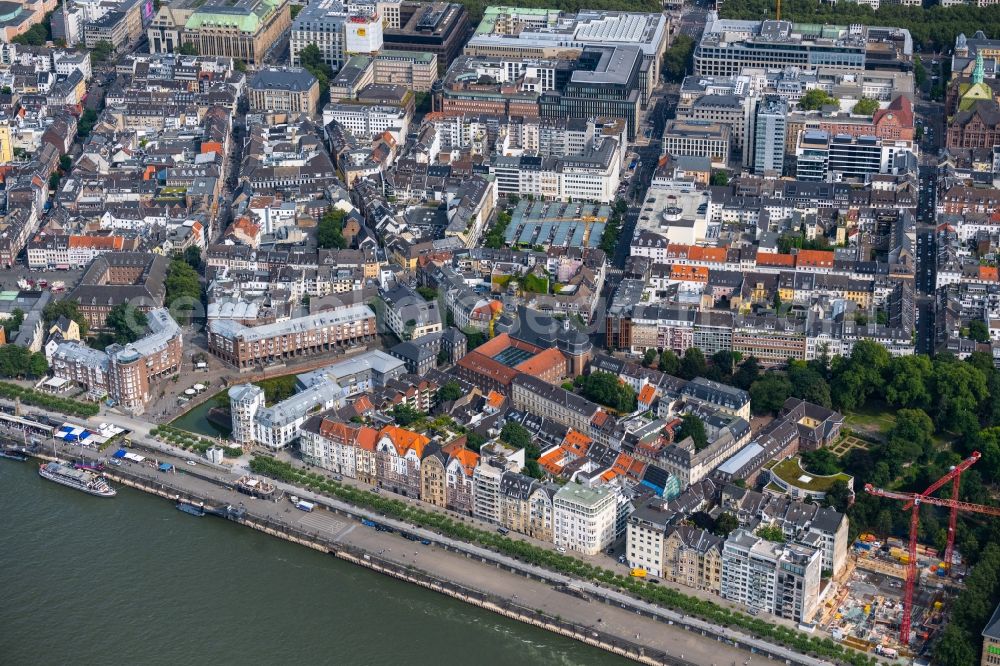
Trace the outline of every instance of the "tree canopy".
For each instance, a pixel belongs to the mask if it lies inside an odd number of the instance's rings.
[[[148,324],[147,315],[128,302],[115,305],[107,315],[105,324],[111,331],[115,342],[121,344],[127,344],[135,341],[144,336]]]
[[[58,301],[50,301],[43,310],[43,317],[46,327],[48,327],[62,316],[76,322],[80,330],[81,337],[85,336],[88,331],[88,326],[87,321],[80,311],[78,302],[70,299],[63,299]]]
[[[43,352],[33,353],[25,347],[12,344],[0,345],[0,376],[7,378],[16,378],[27,377],[38,378],[46,374],[48,370],[48,363]]]
[[[908,29],[915,43],[927,49],[941,50],[951,48],[958,34],[963,33],[970,37],[980,30],[992,38],[1000,34],[1000,6],[979,7],[971,4],[944,8],[938,4],[929,7],[882,5],[876,13],[870,6],[853,3],[818,3],[811,0],[784,0],[782,4],[782,19],[795,22],[843,25],[857,24],[881,26],[895,26]],[[758,20],[762,18],[774,18],[774,3],[769,0],[727,0],[720,12],[723,18]]]
[[[664,53],[662,64],[663,77],[669,82],[680,83],[692,68],[693,54],[696,44],[694,38],[680,32],[674,39],[673,43]]]
[[[458,382],[454,381],[448,381],[439,388],[437,394],[438,401],[445,402],[456,400],[464,394]]]
[[[818,110],[827,105],[837,105],[838,103],[836,99],[824,90],[818,88],[814,88],[807,91],[800,99],[798,105],[801,110]]]
[[[861,98],[855,105],[852,110],[853,114],[868,116],[873,116],[879,108],[879,104],[877,100],[869,98]]]
[[[616,410],[623,413],[633,412],[637,407],[635,391],[629,386],[621,382],[618,376],[607,372],[595,371],[585,376],[581,388],[581,393],[588,399]]]
[[[751,408],[754,413],[758,414],[777,413],[792,392],[792,384],[787,375],[776,372],[767,372],[751,385],[749,390],[751,401]]]
[[[684,414],[681,418],[681,423],[674,432],[674,440],[678,442],[682,441],[688,437],[692,438],[696,452],[706,448],[709,444],[704,424],[701,418],[694,414]]]
[[[346,215],[342,210],[334,208],[325,213],[319,221],[317,232],[317,243],[320,248],[327,249],[344,249],[347,245],[346,240],[343,235],[343,226]]]
[[[166,292],[166,305],[177,320],[190,320],[200,306],[202,291],[199,275],[183,258],[174,258],[169,265],[165,282]]]

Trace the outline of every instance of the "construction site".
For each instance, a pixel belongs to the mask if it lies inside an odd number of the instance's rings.
[[[914,588],[910,620],[912,627],[909,644],[904,645],[899,638],[903,620],[906,578],[909,561],[908,546],[904,541],[892,538],[882,542],[870,534],[863,534],[853,543],[850,573],[824,605],[818,623],[832,638],[862,650],[876,652],[887,657],[919,657],[928,650],[937,634],[944,628],[945,611],[960,589],[962,566],[956,566],[955,576],[947,577],[948,569],[934,548],[917,544],[916,569],[919,575]]]
[[[910,511],[909,540],[888,538],[882,541],[870,533],[859,535],[853,546],[850,573],[828,599],[819,622],[835,639],[889,658],[924,656],[943,627],[950,604],[960,590],[965,573],[960,554],[955,549],[956,522],[959,512],[1000,515],[999,508],[932,496],[941,487],[951,486],[951,497],[958,498],[962,473],[978,461],[982,455],[977,451],[950,470],[921,493],[902,492],[882,489],[866,483],[863,491],[876,497],[902,502],[904,511]],[[947,545],[943,554],[917,541],[921,508],[926,505],[948,508]]]

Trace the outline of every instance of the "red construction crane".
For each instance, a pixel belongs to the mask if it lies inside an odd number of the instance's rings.
[[[876,488],[870,484],[865,484],[864,491],[874,496],[903,501],[911,511],[910,540],[909,538],[903,616],[900,629],[900,641],[902,646],[908,646],[911,626],[913,593],[917,577],[917,568],[916,547],[920,504],[927,504],[946,507],[955,511],[965,511],[996,516],[1000,516],[1000,507],[992,507],[963,502],[953,499],[943,499],[930,496],[926,494],[890,491]],[[978,452],[955,468],[939,481],[932,484],[931,489],[935,490],[959,475],[979,458]]]
[[[956,466],[952,467],[949,472],[932,484],[921,495],[926,496],[931,495],[950,481],[952,482],[952,489],[951,498],[958,500],[961,474],[981,458],[980,452],[974,451],[971,455]],[[953,559],[954,543],[958,511],[958,507],[951,507],[949,518],[948,537],[945,555],[943,560],[947,565],[948,574],[953,571]],[[910,510],[913,505],[912,501],[904,504],[903,510]]]

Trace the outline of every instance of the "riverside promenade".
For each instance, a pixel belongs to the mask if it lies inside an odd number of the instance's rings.
[[[644,663],[677,665],[742,664],[768,659],[811,666],[829,663],[666,609],[633,598],[623,593],[536,567],[483,548],[377,515],[370,511],[279,482],[279,492],[298,495],[320,505],[316,511],[307,513],[293,509],[289,501],[253,499],[232,490],[239,475],[201,463],[193,467],[158,444],[153,451],[139,451],[159,461],[173,463],[175,471],[166,473],[144,463],[127,463],[119,468],[109,467],[107,473],[112,480],[172,499],[180,498],[212,505],[237,507],[241,515],[229,517],[246,525],[442,593],[525,622],[539,626]],[[432,542],[429,546],[360,525],[360,518],[368,518]],[[96,460],[105,455],[76,445],[56,448],[60,458]],[[51,447],[45,447],[40,453],[51,454]]]

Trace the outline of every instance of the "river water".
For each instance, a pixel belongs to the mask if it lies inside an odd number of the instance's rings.
[[[632,662],[375,573],[213,517],[196,518],[175,510],[167,501],[122,487],[114,499],[95,498],[38,478],[35,464],[0,460],[0,664],[7,666],[118,664],[131,665],[337,665],[449,666],[463,664],[534,666],[623,666]]]

